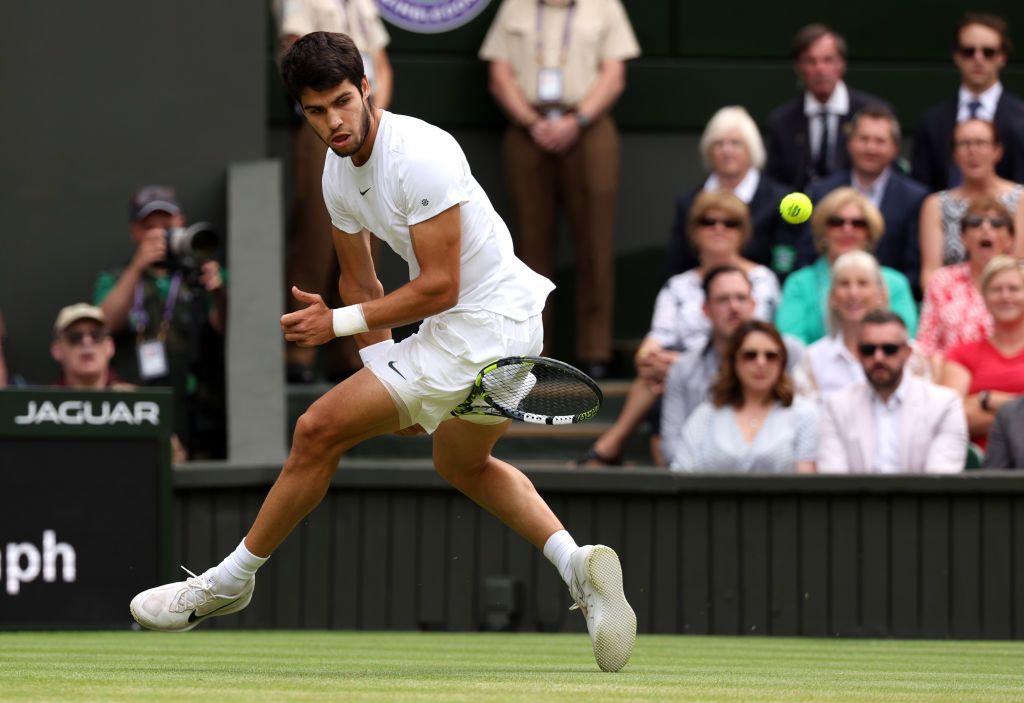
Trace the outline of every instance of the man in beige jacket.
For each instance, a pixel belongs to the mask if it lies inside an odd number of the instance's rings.
[[[962,402],[955,392],[909,374],[903,374],[903,369],[911,353],[905,324],[899,316],[889,311],[873,311],[864,317],[859,336],[859,356],[867,381],[855,383],[832,395],[825,403],[820,433],[817,469],[820,473],[954,473],[964,468],[967,446],[967,427]]]

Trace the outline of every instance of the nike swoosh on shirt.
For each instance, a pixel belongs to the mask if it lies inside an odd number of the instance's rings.
[[[373,187],[371,186],[364,190],[359,191],[361,196],[365,196],[365,194]]]
[[[406,378],[397,368],[394,361],[389,361],[388,366],[400,376],[404,379]]]

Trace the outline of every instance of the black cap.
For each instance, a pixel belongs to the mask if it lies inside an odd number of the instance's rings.
[[[148,185],[139,189],[130,200],[129,207],[129,218],[134,221],[140,221],[150,214],[158,211],[176,215],[180,214],[181,209],[174,189],[168,186],[154,185]]]

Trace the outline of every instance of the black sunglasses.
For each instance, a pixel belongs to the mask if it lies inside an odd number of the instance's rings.
[[[766,361],[770,363],[778,362],[781,358],[780,352],[772,350],[741,350],[739,353],[739,357],[744,361],[751,362],[763,355]]]
[[[832,227],[841,227],[844,225],[849,225],[854,228],[861,229],[867,229],[868,223],[866,219],[862,218],[844,218],[837,216],[831,216],[826,219],[827,226]]]
[[[967,228],[981,227],[986,221],[993,228],[1009,227],[1009,220],[1001,216],[993,216],[967,215],[962,218],[962,227]]]
[[[964,45],[958,47],[957,52],[964,58],[972,58],[980,51],[985,59],[992,59],[1001,51],[997,48],[986,46],[962,46]]]
[[[724,227],[730,229],[737,229],[740,225],[740,221],[733,219],[725,219],[706,217],[700,217],[697,222],[700,226],[707,227],[713,227],[720,224]]]
[[[895,356],[900,350],[903,345],[894,343],[874,344],[864,343],[858,345],[858,349],[862,357],[873,357],[878,349],[881,349],[885,356]]]
[[[108,333],[104,330],[74,330],[63,334],[64,339],[72,346],[77,346],[83,343],[87,336],[94,343],[100,342],[106,338]]]

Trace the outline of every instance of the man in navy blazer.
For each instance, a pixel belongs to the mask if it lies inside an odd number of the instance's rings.
[[[945,190],[958,184],[961,176],[952,161],[952,136],[955,125],[968,119],[977,118],[994,122],[1005,152],[995,170],[1000,176],[1018,182],[1024,182],[1024,100],[1006,92],[1000,81],[1000,72],[1005,65],[1011,48],[1007,22],[998,16],[981,13],[967,13],[958,25],[953,57],[961,75],[961,84],[957,95],[926,110],[917,129],[912,158],[912,176],[933,191]]]
[[[873,95],[848,88],[844,82],[847,50],[844,38],[824,24],[811,24],[801,29],[794,37],[792,46],[796,72],[805,89],[804,95],[786,102],[771,112],[767,121],[768,160],[766,171],[771,178],[795,190],[804,190],[808,184],[837,171],[847,170],[850,164],[843,142],[842,133],[851,116],[864,105],[885,102]]]
[[[919,299],[920,248],[918,236],[920,207],[928,192],[925,187],[894,169],[893,164],[899,154],[900,130],[897,118],[886,105],[878,104],[864,107],[853,116],[847,141],[847,150],[852,163],[851,168],[837,172],[813,185],[807,193],[814,203],[838,187],[851,186],[869,198],[882,213],[885,223],[885,231],[874,253],[880,264],[896,269],[906,275]],[[799,239],[797,255],[798,266],[811,264],[818,256],[810,226],[805,225]]]

